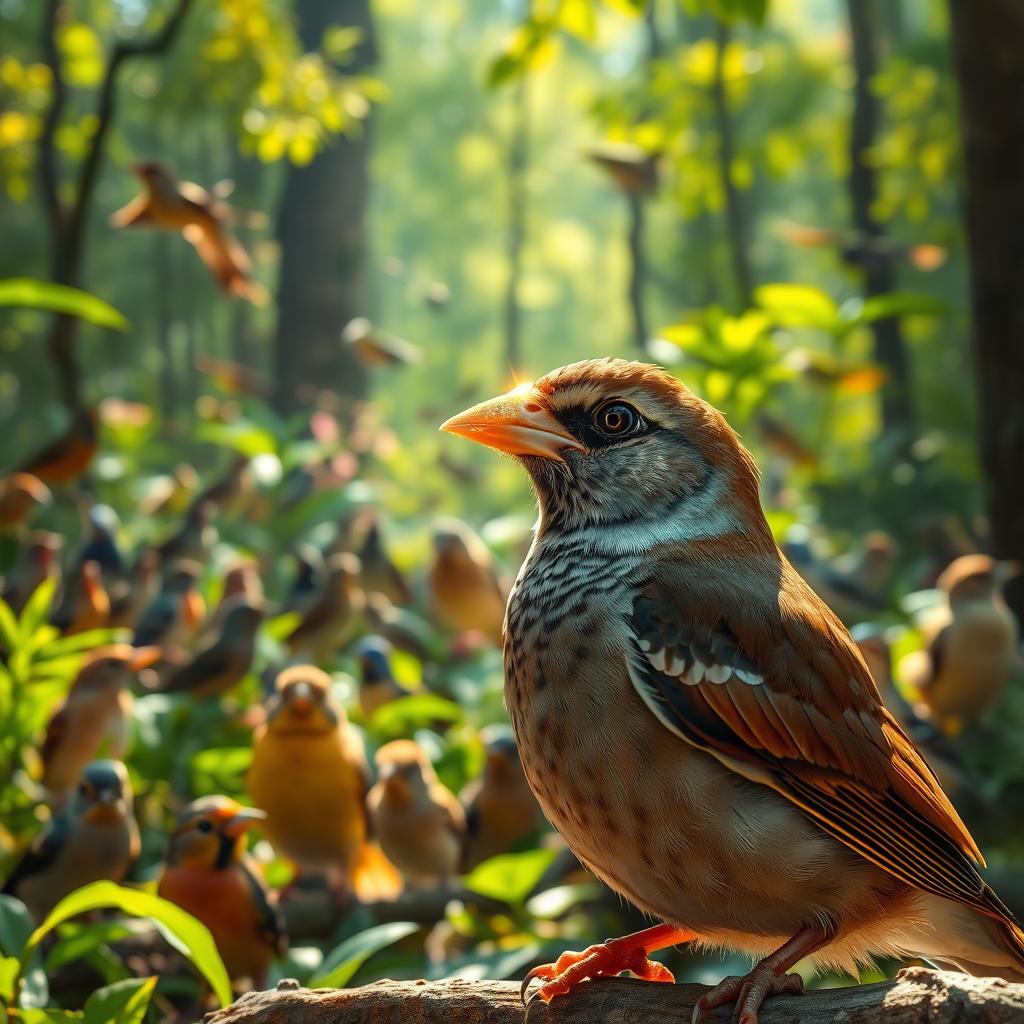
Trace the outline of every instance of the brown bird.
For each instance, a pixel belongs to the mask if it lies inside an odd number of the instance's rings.
[[[0,479],[0,526],[8,528],[19,527],[27,523],[38,510],[52,503],[52,491],[33,473],[15,472]]]
[[[206,501],[190,505],[179,529],[169,536],[155,547],[163,566],[182,559],[190,559],[202,564],[217,541],[217,529],[211,522],[216,508],[213,502]]]
[[[76,784],[87,764],[103,753],[120,761],[127,752],[132,719],[133,699],[129,687],[134,674],[154,663],[160,655],[159,647],[137,648],[127,644],[112,644],[95,649],[86,655],[68,693],[49,720],[41,752],[43,767],[42,781],[55,803],[59,803]]]
[[[667,968],[646,959],[651,951],[694,939],[761,957],[748,975],[726,979],[697,1001],[693,1021],[703,1022],[714,1007],[734,1003],[740,1024],[754,1024],[766,996],[803,987],[791,968],[801,960],[848,971],[881,955],[925,957],[976,973],[1024,981],[1024,932],[981,875],[982,855],[926,764],[885,707],[849,632],[779,552],[760,506],[756,465],[722,415],[669,374],[643,363],[599,359],[567,366],[449,420],[442,428],[516,456],[530,476],[541,508],[535,540],[509,600],[505,641],[506,697],[528,779],[548,817],[592,872],[664,924],[560,958],[526,976],[544,979],[538,997],[550,1000],[588,978],[629,970],[652,980],[671,981]]]
[[[131,786],[124,765],[117,761],[99,760],[86,766],[65,808],[46,824],[16,866],[4,885],[2,892],[16,897],[26,904],[36,922],[40,923],[61,899],[80,887],[102,879],[121,883],[128,875],[141,849],[138,830],[133,814]]]
[[[217,638],[204,648],[188,663],[171,673],[157,690],[164,693],[185,693],[196,699],[205,699],[220,696],[239,683],[250,670],[255,656],[256,637],[263,618],[263,606],[251,603],[242,595],[232,598],[224,614],[223,625]]]
[[[70,424],[65,432],[41,450],[21,463],[14,472],[34,475],[46,485],[60,485],[74,481],[85,473],[91,464],[98,447],[98,414],[96,408],[81,408],[74,413]]]
[[[360,317],[350,321],[341,332],[341,340],[344,345],[351,347],[361,362],[370,367],[405,365],[412,365],[418,363],[420,358],[420,351],[418,347],[403,339],[383,332],[376,328],[366,318]]]
[[[150,549],[140,553],[127,574],[127,578],[114,584],[110,591],[111,605],[109,623],[110,627],[134,629],[140,613],[155,597],[159,583],[159,555]]]
[[[368,803],[382,851],[412,885],[446,884],[458,871],[465,830],[464,812],[457,799],[439,780],[425,752],[413,740],[394,740],[377,750],[376,761],[380,780],[369,793]]]
[[[360,525],[361,541],[356,552],[360,560],[361,568],[360,578],[363,591],[367,594],[376,592],[383,594],[396,605],[408,605],[412,599],[410,588],[403,574],[393,562],[384,545],[379,519],[372,510],[367,510]]]
[[[500,642],[506,595],[497,573],[490,551],[479,537],[463,522],[453,519],[440,522],[434,530],[434,552],[427,578],[432,607],[438,619],[446,626],[457,631],[479,631],[495,642]]]
[[[360,564],[358,558],[350,554],[336,554],[327,561],[327,575],[322,592],[306,611],[299,623],[285,641],[295,656],[308,651],[317,663],[329,661],[332,656],[354,638],[363,620],[366,599],[359,585]]]
[[[287,940],[284,919],[245,851],[247,830],[265,819],[261,811],[243,807],[227,796],[204,796],[190,803],[180,815],[169,840],[166,860],[157,885],[157,894],[179,906],[202,922],[210,931],[228,973],[234,983],[248,979],[253,989],[264,989],[272,960],[286,952]]]
[[[907,244],[889,238],[870,235],[860,231],[847,233],[789,222],[783,222],[778,227],[778,232],[783,239],[791,244],[805,248],[834,248],[845,263],[864,269],[868,269],[897,261],[905,261],[920,271],[933,271],[939,269],[946,261],[949,253],[944,247],[930,243]]]
[[[159,645],[163,647],[187,646],[197,633],[205,615],[205,603],[198,590],[197,584],[201,573],[201,567],[196,561],[184,560],[174,564],[160,589],[138,617],[132,641],[135,646]]]
[[[108,626],[110,613],[110,600],[103,582],[102,572],[98,562],[89,560],[83,563],[71,577],[65,580],[65,597],[51,619],[52,624],[64,635],[72,635]]]
[[[0,596],[9,606],[15,615],[20,615],[29,598],[46,579],[55,579],[58,589],[62,575],[59,559],[59,554],[63,545],[63,540],[60,535],[47,531],[36,531],[29,535],[20,552],[18,559],[4,578]]]
[[[203,638],[207,639],[220,633],[227,613],[240,599],[251,605],[264,607],[264,591],[257,562],[249,560],[239,560],[228,567],[225,573],[222,593],[217,605],[203,631]]]
[[[490,857],[510,851],[527,839],[537,834],[545,825],[543,814],[525,776],[514,738],[505,727],[490,727],[481,734],[486,744],[486,761],[483,776],[468,784],[459,796],[466,816],[466,839],[462,867],[467,871]]]
[[[266,289],[252,278],[252,262],[245,248],[228,230],[228,206],[201,187],[190,182],[178,181],[167,166],[151,161],[138,164],[134,170],[143,183],[143,192],[109,217],[111,226],[118,228],[149,226],[180,233],[192,245],[222,291],[247,299],[257,305],[265,305],[268,300]]]
[[[1002,597],[1001,586],[1021,569],[1017,564],[995,562],[989,555],[976,554],[959,557],[939,577],[938,586],[945,596],[945,603],[927,629],[930,638],[926,650],[911,653],[901,660],[899,668],[902,678],[918,692],[931,718],[947,733],[956,733],[964,726],[980,719],[997,705],[1014,671],[1021,668],[1016,620]]]
[[[631,196],[649,195],[657,188],[660,176],[659,169],[661,153],[651,152],[629,143],[604,142],[587,149],[586,156],[606,172],[620,191]]]

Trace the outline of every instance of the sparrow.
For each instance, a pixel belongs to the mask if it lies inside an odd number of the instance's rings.
[[[167,565],[174,561],[188,559],[201,563],[206,559],[217,540],[217,531],[211,522],[215,509],[214,502],[205,501],[189,506],[180,528],[155,547],[163,565]]]
[[[193,561],[185,560],[172,565],[168,576],[158,592],[140,614],[134,630],[133,642],[135,646],[159,645],[165,647],[176,645],[186,645],[195,635],[205,615],[205,604],[197,588],[197,583],[201,573],[201,566]]]
[[[295,628],[288,636],[285,641],[295,656],[308,652],[312,655],[312,660],[321,663],[329,660],[334,653],[351,641],[363,618],[366,600],[359,584],[360,566],[358,558],[350,554],[337,554],[328,559],[327,574],[322,592],[308,608]]]
[[[61,899],[82,886],[102,879],[121,883],[127,876],[141,849],[138,831],[133,815],[131,787],[124,764],[111,760],[97,760],[87,765],[65,807],[48,822],[33,841],[7,880],[2,891],[19,899],[27,906],[36,922],[40,923]]]
[[[45,483],[32,473],[22,472],[14,472],[0,479],[0,526],[10,529],[22,526],[28,522],[39,509],[49,506],[52,502],[52,493]]]
[[[484,860],[511,850],[530,837],[535,836],[545,825],[543,814],[524,773],[514,738],[505,727],[492,726],[482,731],[481,738],[485,741],[486,761],[482,777],[468,784],[459,795],[466,817],[466,839],[461,869],[468,871]]]
[[[747,976],[727,978],[697,1001],[692,1019],[700,1024],[715,1007],[733,1003],[740,1024],[754,1024],[766,996],[802,989],[801,976],[787,973],[800,960],[848,971],[879,956],[919,956],[977,973],[1024,981],[1024,932],[981,875],[982,854],[926,764],[884,704],[850,633],[779,551],[761,508],[756,464],[722,414],[668,373],[649,365],[608,358],[572,364],[452,418],[441,428],[513,455],[527,469],[540,507],[534,542],[510,595],[505,628],[506,699],[528,780],[547,816],[589,870],[661,924],[534,968],[523,985],[542,979],[536,998],[551,1000],[589,978],[631,971],[646,979],[670,982],[672,973],[647,957],[654,950],[696,939],[760,958]]]
[[[148,161],[136,165],[135,172],[142,182],[143,192],[110,216],[109,223],[114,228],[149,226],[180,233],[194,248],[219,288],[225,293],[247,299],[257,305],[265,305],[268,299],[266,291],[252,276],[252,262],[246,250],[228,228],[229,210],[226,204],[198,185],[177,180],[169,168],[157,162]]]
[[[263,830],[278,853],[294,862],[301,872],[325,874],[339,906],[361,888],[359,874],[369,833],[366,806],[369,777],[361,736],[347,720],[344,709],[331,696],[329,675],[312,665],[294,665],[279,673],[266,704],[266,721],[255,730],[248,788],[255,804],[267,814]]]
[[[588,148],[585,155],[606,172],[620,191],[631,196],[648,196],[657,188],[660,176],[659,167],[661,153],[648,151],[628,143],[605,142]]]
[[[255,561],[239,560],[229,566],[225,573],[223,588],[220,599],[204,630],[204,635],[217,635],[222,628],[227,611],[242,598],[251,605],[263,607],[264,601],[264,591],[258,565]]]
[[[368,804],[381,849],[412,885],[446,884],[458,871],[465,831],[465,817],[459,801],[440,781],[426,754],[415,741],[404,739],[387,743],[378,750],[375,759],[380,779],[369,793]]]
[[[356,552],[360,560],[361,568],[360,578],[363,591],[367,594],[376,592],[384,594],[390,601],[397,605],[406,605],[411,602],[412,596],[409,586],[403,574],[391,559],[384,546],[379,519],[372,511],[366,511],[362,525],[362,540]]]
[[[433,534],[433,557],[428,571],[427,582],[433,610],[444,625],[456,631],[478,630],[495,642],[500,642],[506,595],[498,576],[490,551],[479,537],[463,522],[453,519],[438,523]]]
[[[109,622],[110,627],[134,629],[140,613],[155,597],[159,583],[159,556],[153,549],[142,551],[128,571],[125,578],[112,584],[110,591],[111,604]]]
[[[157,885],[157,894],[179,906],[202,922],[210,931],[231,979],[236,983],[248,978],[253,989],[264,989],[272,960],[286,952],[287,941],[283,917],[245,852],[247,830],[265,820],[262,811],[244,807],[224,795],[204,796],[185,806],[168,841],[166,857]]]
[[[55,579],[58,590],[62,575],[59,556],[64,541],[60,535],[47,531],[34,531],[27,539],[21,549],[18,559],[4,578],[0,596],[17,617],[33,593],[47,579]]]
[[[900,663],[899,669],[903,680],[917,691],[930,718],[946,733],[956,733],[966,724],[976,722],[997,705],[1013,673],[1021,667],[1016,619],[1002,598],[1001,586],[1020,570],[1016,563],[997,562],[987,555],[973,554],[957,558],[938,578],[938,588],[944,596],[944,604],[926,628],[929,641],[926,649],[906,656]]]
[[[43,767],[42,782],[51,795],[52,802],[59,803],[74,787],[87,765],[99,755],[104,747],[107,756],[120,760],[127,752],[132,721],[133,699],[129,687],[134,675],[155,662],[161,653],[158,647],[137,648],[121,643],[96,648],[85,656],[66,696],[54,711],[47,724],[41,754]]]
[[[322,589],[326,574],[324,558],[317,548],[309,544],[299,544],[292,554],[295,564],[295,572],[288,589],[282,611],[303,613],[314,603]]]
[[[359,674],[358,697],[360,707],[366,719],[370,719],[378,709],[393,701],[409,695],[410,691],[399,684],[393,674],[390,661],[393,650],[391,645],[384,637],[371,635],[361,639],[356,646],[356,651],[359,661]]]
[[[252,602],[242,594],[231,599],[223,615],[223,624],[217,637],[198,652],[190,662],[175,670],[159,685],[156,692],[169,693],[184,693],[195,699],[206,699],[220,696],[239,683],[251,669],[255,655],[256,637],[264,615],[262,604]]]
[[[90,466],[98,448],[98,414],[96,408],[79,408],[73,415],[72,420],[65,432],[45,447],[21,463],[14,472],[33,475],[46,485],[59,485],[72,482],[82,476]]]
[[[97,561],[85,561],[65,582],[65,596],[51,618],[51,622],[65,636],[102,628],[109,624],[110,600],[103,583],[102,571]]]
[[[374,327],[367,318],[359,317],[350,321],[341,331],[341,341],[343,345],[350,346],[360,361],[369,367],[413,365],[419,362],[421,355],[419,348],[406,340],[383,332]]]

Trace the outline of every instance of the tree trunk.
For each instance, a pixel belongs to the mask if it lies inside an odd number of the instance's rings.
[[[863,258],[856,260],[864,274],[864,287],[866,298],[894,291],[893,261],[872,248],[872,240],[884,237],[883,227],[874,220],[872,208],[877,196],[876,174],[866,155],[875,142],[878,125],[878,101],[872,90],[872,79],[878,70],[877,28],[879,11],[875,0],[847,0],[855,76],[854,99],[850,145],[850,166],[849,187],[853,221],[858,240],[853,249],[863,253]],[[909,366],[899,319],[889,318],[873,323],[875,359],[887,372],[888,380],[882,395],[882,415],[884,428],[900,433],[907,441],[913,426]]]
[[[973,338],[981,459],[984,469],[994,554],[1005,558],[1024,559],[1024,294],[1024,115],[1024,9],[1017,0],[951,0],[953,53],[960,86],[967,187],[966,208],[974,324]],[[1019,577],[1009,596],[1020,619],[1024,614],[1024,582]]]
[[[301,990],[295,981],[283,980],[276,991],[250,993],[230,1007],[207,1016],[206,1024],[403,1024],[410,1021],[419,1024],[524,1024],[524,1009],[516,982],[450,980],[435,983],[382,981],[352,990]],[[1024,1019],[1024,985],[910,967],[891,982],[770,997],[759,1015],[761,1024],[949,1024],[1017,1024]],[[583,983],[575,992],[548,1005],[538,1000],[530,1009],[529,1024],[615,1024],[626,1021],[655,1021],[667,1024],[689,1024],[695,1000],[708,989],[698,985],[670,985],[619,979]],[[709,1024],[727,1024],[734,1018],[732,1005],[709,1014]]]
[[[278,215],[277,236],[280,246],[280,277],[277,296],[278,318],[273,359],[276,407],[285,413],[308,408],[319,393],[330,389],[355,399],[367,391],[367,376],[352,347],[340,345],[340,331],[352,318],[366,315],[368,303],[366,211],[369,191],[368,166],[372,127],[369,118],[351,133],[332,141],[306,167],[289,166]],[[302,44],[310,50],[319,46],[326,29],[333,25],[355,26],[363,36],[346,71],[364,73],[376,60],[376,46],[368,0],[298,0],[295,7]]]

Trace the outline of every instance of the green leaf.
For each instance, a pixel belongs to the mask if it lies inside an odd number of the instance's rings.
[[[16,648],[19,644],[20,632],[16,617],[8,604],[0,597],[0,643],[7,652]]]
[[[943,316],[949,312],[948,304],[931,296],[922,293],[908,292],[898,292],[871,297],[865,301],[856,319],[862,323],[869,323],[882,319],[915,315],[934,316]]]
[[[157,980],[156,975],[148,978],[129,978],[106,986],[92,993],[88,998],[84,1006],[85,1024],[141,1024],[149,1006]]]
[[[791,327],[815,327],[829,332],[836,331],[838,324],[838,307],[832,298],[823,290],[810,286],[787,283],[766,284],[755,289],[754,301],[781,325]]]
[[[84,1020],[84,1016],[80,1012],[50,1007],[46,1008],[38,1008],[22,1009],[19,1015],[19,1024],[79,1024]]]
[[[552,920],[560,917],[584,903],[598,898],[602,892],[600,886],[592,883],[579,883],[562,885],[547,889],[530,898],[526,904],[526,909],[532,916],[547,920]]]
[[[90,910],[113,907],[133,916],[149,918],[172,945],[188,958],[207,980],[223,1007],[232,1001],[230,981],[211,934],[204,925],[176,905],[153,894],[125,888],[108,881],[100,881],[77,890],[59,902],[46,919],[32,934],[20,957],[23,968],[44,936],[62,922]]]
[[[0,950],[8,957],[21,958],[13,976],[9,976],[9,967],[6,956],[0,974],[0,1001],[13,1002],[18,974],[22,972],[22,963],[29,963],[28,970],[24,972],[22,1000],[23,1005],[32,1007],[46,1005],[49,997],[47,981],[41,958],[38,954],[27,959],[23,954],[35,926],[33,919],[25,905],[15,897],[0,893]]]
[[[50,612],[57,583],[57,579],[51,576],[43,580],[31,594],[23,609],[19,623],[20,634],[23,640],[28,641],[46,621]]]
[[[395,922],[374,927],[358,933],[345,940],[326,956],[319,972],[309,983],[310,988],[342,988],[348,983],[358,970],[372,955],[417,931],[420,926],[411,922]]]
[[[74,961],[83,959],[99,946],[118,941],[136,933],[137,923],[121,920],[105,920],[79,925],[69,924],[62,928],[61,938],[48,952],[45,962],[45,970],[51,974],[63,966]]]
[[[0,306],[18,306],[67,314],[100,326],[125,331],[130,327],[129,321],[116,309],[104,301],[76,288],[25,278],[0,279]]]
[[[462,879],[466,889],[486,897],[514,904],[522,903],[538,883],[555,856],[555,850],[536,849],[518,853],[501,854],[481,863]]]
[[[384,735],[408,735],[417,728],[429,726],[433,722],[459,722],[464,718],[464,712],[460,705],[435,694],[424,693],[411,695],[391,702],[378,709],[372,717],[369,724],[373,731]]]

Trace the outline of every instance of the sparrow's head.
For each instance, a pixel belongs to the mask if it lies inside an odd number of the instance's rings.
[[[115,643],[96,648],[85,657],[72,686],[72,693],[79,694],[85,692],[98,693],[108,688],[118,690],[129,682],[130,676],[154,664],[162,654],[160,647],[135,647],[126,643]]]
[[[445,518],[435,524],[432,540],[436,559],[441,563],[457,567],[475,563],[479,565],[487,565],[491,560],[490,553],[485,544],[466,523],[454,518]]]
[[[330,694],[330,677],[314,665],[294,665],[280,672],[274,683],[274,691],[267,703],[267,717],[269,728],[277,734],[290,733],[321,733],[334,730],[345,716],[342,708],[334,703]]]
[[[427,794],[430,783],[435,779],[435,771],[424,750],[415,741],[403,739],[389,742],[376,751],[375,761],[386,800],[393,804],[404,805]]]
[[[245,849],[245,835],[248,829],[266,818],[264,811],[244,807],[226,796],[214,795],[200,798],[187,805],[181,813],[168,844],[167,861],[169,865],[218,870],[226,868],[241,857]]]
[[[167,591],[178,594],[185,593],[196,586],[202,574],[201,566],[196,562],[190,559],[181,559],[174,563],[169,570],[165,585]]]
[[[515,739],[508,727],[497,725],[488,727],[480,733],[486,748],[486,757],[484,776],[487,781],[494,785],[509,785],[525,779]]]
[[[1002,586],[1021,572],[1020,563],[1010,561],[997,561],[988,555],[981,553],[961,556],[953,561],[943,572],[937,582],[938,588],[946,592],[951,607],[955,608],[978,602],[991,602],[1001,594]]]
[[[36,531],[30,536],[26,556],[29,562],[35,564],[47,570],[56,564],[63,546],[63,539],[60,535],[46,531]]]
[[[73,819],[93,825],[122,825],[132,812],[132,792],[126,768],[121,762],[112,760],[96,760],[87,765],[83,771],[69,805],[69,812]]]
[[[442,428],[517,457],[529,472],[541,505],[541,530],[617,526],[637,536],[645,529],[665,529],[666,535],[696,539],[743,532],[771,540],[760,511],[756,465],[723,416],[671,375],[651,365],[617,359],[602,359],[571,364],[448,420]]]

